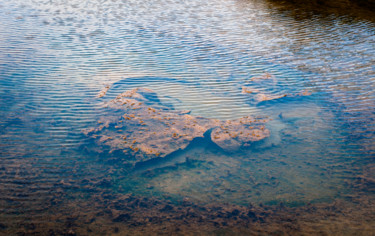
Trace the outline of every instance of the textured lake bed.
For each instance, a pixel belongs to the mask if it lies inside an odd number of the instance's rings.
[[[371,19],[331,13],[326,15],[312,13],[305,15],[286,6],[262,1],[146,1],[7,1],[0,1],[0,199],[0,235],[137,235],[158,234],[260,235],[307,234],[372,235],[375,225],[375,91],[375,24]]]

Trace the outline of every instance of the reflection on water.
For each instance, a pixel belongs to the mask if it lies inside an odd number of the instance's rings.
[[[374,228],[375,85],[375,28],[372,19],[334,14],[330,15],[300,14],[298,10],[268,1],[146,1],[86,1],[0,0],[0,186],[0,232],[4,234],[138,234],[205,232],[217,234],[256,234],[311,233],[318,232],[368,235]],[[153,89],[162,104],[175,111],[190,110],[190,115],[223,121],[249,116],[267,117],[266,127],[271,136],[227,152],[205,136],[191,141],[186,147],[161,158],[129,164],[128,160],[134,156],[108,152],[106,145],[96,144],[82,133],[88,128],[97,127],[101,119],[115,114],[107,106],[117,95],[138,87]],[[106,95],[98,97],[99,92],[107,86]]]

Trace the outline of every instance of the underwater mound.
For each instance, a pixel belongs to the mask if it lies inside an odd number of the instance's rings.
[[[156,93],[152,90],[144,88],[138,88],[124,92],[106,104],[107,113],[100,117],[97,126],[83,130],[83,133],[94,140],[95,146],[91,149],[97,152],[122,153],[128,156],[126,160],[127,164],[132,164],[166,156],[178,150],[184,149],[191,143],[193,139],[206,137],[225,151],[232,152],[244,147],[249,146],[254,142],[261,140],[269,136],[270,132],[264,125],[267,120],[265,119],[248,116],[233,120],[228,120],[224,121],[196,116],[188,115],[189,111],[182,111],[176,110],[161,103]]]

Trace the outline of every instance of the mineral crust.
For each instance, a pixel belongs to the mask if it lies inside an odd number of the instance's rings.
[[[249,116],[234,120],[230,120],[224,121],[189,115],[189,111],[179,111],[162,104],[155,92],[149,89],[141,88],[137,88],[132,90],[124,92],[111,101],[106,106],[110,111],[107,116],[102,116],[98,122],[98,126],[84,130],[84,134],[94,139],[96,147],[104,146],[109,148],[109,152],[120,151],[133,157],[127,161],[132,164],[149,160],[160,157],[164,157],[178,150],[186,148],[194,138],[203,138],[206,132],[212,132],[208,136],[212,141],[224,150],[230,152],[235,151],[244,146],[248,146],[253,142],[263,139],[269,136],[270,132],[265,128],[264,124],[267,120],[257,119]]]

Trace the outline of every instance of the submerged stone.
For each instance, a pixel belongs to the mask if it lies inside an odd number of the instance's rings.
[[[247,94],[249,98],[251,98],[255,103],[259,103],[267,101],[276,100],[287,97],[291,98],[309,96],[313,93],[309,90],[295,91],[286,93],[282,92],[286,87],[278,83],[278,79],[274,76],[268,73],[266,73],[260,76],[253,77],[247,82],[245,86],[242,86],[241,94]]]
[[[107,92],[110,88],[109,84],[108,86],[107,84],[99,93],[97,96],[97,98],[101,98],[105,96]]]
[[[265,128],[263,124],[266,120],[259,120],[252,117],[247,116],[239,119],[233,120],[228,120],[224,122],[218,127],[214,128],[211,133],[211,137],[212,141],[226,151],[232,152],[237,150],[243,146],[250,146],[252,142],[258,141],[265,138],[269,136],[270,134],[269,130]]]
[[[110,111],[108,115],[100,118],[98,126],[83,131],[86,135],[93,138],[97,147],[105,146],[109,148],[109,152],[120,151],[130,154],[132,158],[126,161],[133,164],[168,155],[180,149],[185,149],[194,138],[203,138],[207,131],[212,130],[210,138],[213,142],[226,151],[234,151],[244,146],[248,146],[252,142],[260,140],[269,136],[269,132],[264,126],[265,120],[258,119],[251,117],[246,117],[235,120],[223,121],[196,116],[188,115],[189,111],[178,111],[162,104],[155,92],[149,89],[141,88],[137,88],[120,94],[106,105]]]

